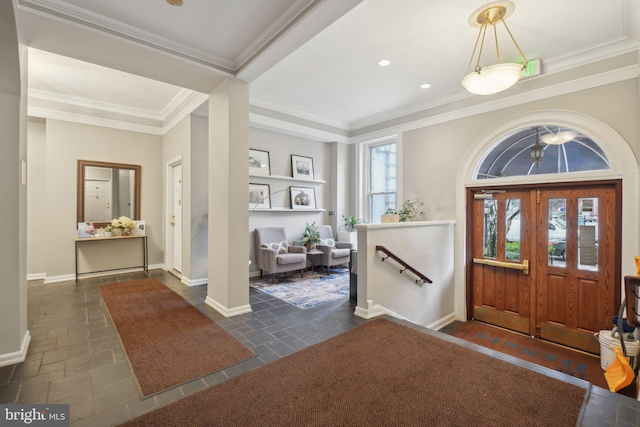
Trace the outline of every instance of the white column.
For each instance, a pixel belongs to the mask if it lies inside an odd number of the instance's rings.
[[[247,84],[236,79],[229,78],[224,81],[210,94],[209,105],[209,149],[208,270],[208,285],[206,303],[227,317],[241,314],[252,311],[249,302],[249,240],[247,235],[248,221],[248,184],[249,92]]]

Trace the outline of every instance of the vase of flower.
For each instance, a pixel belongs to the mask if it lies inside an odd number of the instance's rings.
[[[113,229],[114,235],[118,236],[130,236],[133,228],[137,225],[134,223],[136,222],[125,216],[121,216],[121,217],[113,219],[110,224]]]

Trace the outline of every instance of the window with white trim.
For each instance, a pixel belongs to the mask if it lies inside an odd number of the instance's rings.
[[[368,147],[368,168],[369,172],[368,181],[368,187],[367,191],[369,204],[368,209],[368,223],[379,223],[382,214],[389,209],[396,209],[397,175],[397,162],[396,149],[397,145],[395,140],[377,144],[373,144]]]

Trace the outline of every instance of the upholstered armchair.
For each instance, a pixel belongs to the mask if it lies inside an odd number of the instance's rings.
[[[337,242],[334,240],[332,228],[328,225],[322,225],[317,228],[322,242],[316,245],[317,249],[323,252],[321,264],[327,268],[327,272],[329,275],[331,266],[348,264],[350,260],[350,252],[352,248],[352,244],[348,242]]]
[[[289,245],[286,239],[285,227],[267,227],[265,228],[256,228],[254,235],[256,260],[262,278],[263,272],[272,273],[272,284],[274,280],[275,273],[284,273],[295,270],[299,270],[303,278],[303,271],[306,266],[306,247],[299,247]]]

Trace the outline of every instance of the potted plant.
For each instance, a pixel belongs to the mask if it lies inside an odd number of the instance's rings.
[[[366,223],[366,221],[362,219],[351,216],[347,216],[343,215],[343,223],[341,227],[338,231],[338,241],[348,242],[352,244],[352,249],[357,249],[357,233],[355,229],[355,225]]]
[[[307,250],[310,250],[314,248],[316,244],[320,242],[320,236],[317,227],[314,222],[311,224],[306,223],[305,229],[302,235],[301,243],[307,246]]]
[[[111,224],[108,224],[104,229],[104,236],[107,237],[112,237],[113,228]]]
[[[401,222],[418,221],[422,219],[424,215],[422,208],[424,206],[424,202],[418,199],[414,199],[412,200],[406,200],[402,205],[401,209],[397,212],[399,215],[399,221]]]
[[[392,208],[389,208],[381,217],[381,222],[384,223],[399,222],[400,220],[400,216],[396,210]]]

